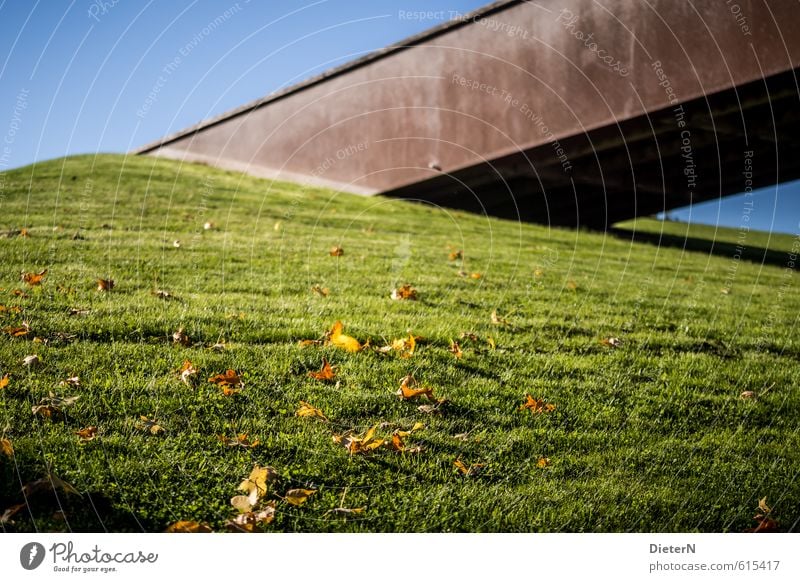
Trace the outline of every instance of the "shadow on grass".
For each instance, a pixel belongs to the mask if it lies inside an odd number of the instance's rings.
[[[608,234],[627,241],[650,244],[660,247],[678,248],[690,251],[732,259],[738,254],[740,259],[759,264],[792,268],[796,271],[797,267],[789,264],[789,253],[760,247],[745,246],[741,247],[733,243],[685,236],[680,236],[664,233],[657,233],[641,231],[635,231],[623,228],[614,227],[607,230]]]

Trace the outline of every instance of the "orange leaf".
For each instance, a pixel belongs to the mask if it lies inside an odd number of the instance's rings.
[[[526,402],[519,406],[519,410],[529,409],[533,415],[538,414],[549,413],[555,410],[556,406],[550,403],[546,403],[543,399],[537,399],[528,394],[526,396]]]
[[[223,385],[222,388],[222,394],[225,396],[232,396],[241,392],[241,388],[234,388],[227,385]]]
[[[545,468],[549,466],[550,464],[550,459],[546,457],[541,457],[537,460],[536,464],[536,468]]]
[[[10,326],[3,328],[3,331],[12,337],[22,337],[29,334],[31,331],[30,326],[26,323],[24,323],[19,327]]]
[[[463,352],[460,346],[457,342],[451,340],[451,342],[449,350],[457,359],[459,359],[463,356]]]
[[[194,521],[180,520],[167,527],[164,533],[211,533],[212,529],[207,524]]]
[[[190,386],[191,378],[196,375],[197,371],[191,361],[185,360],[182,365],[179,371],[181,381]]]
[[[396,394],[404,400],[409,400],[425,396],[428,400],[435,400],[433,393],[433,389],[428,387],[417,387],[418,383],[412,375],[408,375],[401,380],[400,389]]]
[[[335,374],[333,368],[327,360],[323,358],[321,371],[317,372],[309,372],[308,375],[314,379],[322,381],[330,381],[335,378]]]
[[[30,286],[36,286],[41,284],[44,277],[47,273],[49,269],[45,269],[37,273],[22,273],[21,279],[24,283]]]
[[[462,461],[458,458],[454,461],[454,465],[461,474],[465,476],[472,476],[476,475],[481,472],[485,465],[483,464],[472,464],[468,466]]]
[[[345,350],[349,352],[356,352],[362,349],[361,344],[353,337],[343,334],[343,325],[341,321],[337,321],[328,333],[328,343],[334,346]]]
[[[9,375],[5,374],[1,379],[0,377],[0,389],[2,389],[8,386],[10,381]]]
[[[453,251],[449,253],[448,258],[450,261],[454,261],[459,260],[463,258],[463,251],[459,249],[460,250]]]
[[[87,442],[93,440],[97,435],[99,429],[95,426],[89,426],[74,432],[79,438],[82,442]]]
[[[418,296],[417,290],[409,284],[405,284],[400,287],[393,290],[391,294],[391,298],[395,300],[416,300]]]
[[[241,386],[243,383],[241,377],[233,369],[228,369],[224,374],[220,374],[213,376],[208,379],[208,382],[225,387]]]
[[[14,454],[13,446],[10,440],[4,438],[0,440],[0,454],[7,456],[8,458],[12,458]]]
[[[344,251],[342,247],[340,246],[334,246],[330,248],[329,252],[330,256],[335,257],[340,257],[344,255]]]
[[[106,279],[98,278],[97,281],[97,290],[101,292],[106,292],[112,290],[115,286],[115,281],[111,279]]]

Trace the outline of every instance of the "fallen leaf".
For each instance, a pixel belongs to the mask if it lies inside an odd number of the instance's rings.
[[[758,509],[766,515],[767,514],[771,513],[771,508],[767,505],[766,501],[767,497],[765,496],[759,500],[758,507]]]
[[[528,394],[526,396],[526,402],[520,405],[519,409],[522,410],[529,409],[533,415],[545,413],[549,413],[555,410],[556,406],[550,403],[546,403],[543,399],[537,399]]]
[[[468,466],[462,461],[458,457],[454,462],[455,468],[463,475],[468,477],[477,475],[482,471],[485,466],[484,464],[472,464]]]
[[[181,381],[187,385],[187,386],[191,386],[191,382],[193,377],[197,374],[197,370],[194,366],[191,361],[185,360],[182,365],[180,369],[178,370]]]
[[[321,410],[304,401],[300,401],[300,408],[296,412],[296,416],[301,417],[317,417],[327,422],[328,420],[322,412]]]
[[[740,394],[740,398],[745,399],[756,399],[757,395],[756,392],[748,390],[749,391],[744,391]]]
[[[226,446],[231,447],[254,448],[261,443],[257,440],[250,440],[247,433],[241,433],[232,438],[229,438],[224,435],[218,435],[218,439]]]
[[[13,446],[10,440],[3,438],[0,441],[0,454],[1,454],[11,459],[14,455],[14,451]]]
[[[377,424],[368,430],[363,436],[358,436],[348,432],[343,435],[333,435],[333,440],[335,444],[340,444],[346,448],[350,454],[361,454],[371,452],[384,445],[385,439],[376,437]]]
[[[421,405],[416,408],[421,412],[427,414],[434,414],[439,412],[441,407],[442,401],[440,401],[435,404],[431,404]]]
[[[25,356],[22,361],[22,364],[27,367],[32,367],[39,364],[41,361],[38,355],[31,355]]]
[[[48,397],[43,398],[38,405],[32,406],[32,412],[34,415],[38,415],[49,418],[58,413],[63,413],[63,409],[73,405],[81,396],[61,397],[55,396],[51,391]]]
[[[248,533],[252,533],[256,531],[258,526],[268,524],[274,520],[275,512],[275,503],[271,501],[264,506],[261,510],[253,512],[253,511],[241,513],[231,520],[225,523],[230,530]]]
[[[394,300],[418,300],[418,293],[416,289],[409,284],[404,284],[398,288],[394,289],[391,294],[391,298]]]
[[[463,257],[463,251],[459,249],[460,250],[456,250],[449,253],[448,258],[451,261],[461,260]]]
[[[223,396],[229,397],[234,395],[240,393],[242,389],[240,388],[234,388],[223,384],[222,388],[222,392]]]
[[[191,341],[187,334],[185,334],[183,328],[179,328],[179,329],[175,331],[172,335],[173,344],[174,343],[184,346],[189,346],[191,343]]]
[[[8,374],[6,374],[1,378],[0,379],[0,389],[6,388],[9,385],[10,379]]]
[[[148,419],[146,416],[142,415],[135,425],[140,430],[148,433],[152,435],[158,435],[164,433],[165,429],[157,423],[157,421],[153,419]]]
[[[23,272],[21,276],[22,281],[29,286],[37,286],[41,284],[44,277],[47,273],[49,269],[45,269],[37,273],[33,273]]]
[[[71,308],[68,312],[70,316],[83,316],[87,315],[92,311],[88,309]]]
[[[459,344],[451,339],[449,351],[458,359],[459,359],[463,356],[463,352]]]
[[[399,390],[396,394],[404,400],[409,400],[425,396],[428,400],[436,401],[436,400],[433,394],[433,389],[428,387],[418,387],[419,385],[415,378],[411,375],[406,375],[401,381]]]
[[[549,466],[550,464],[550,459],[546,457],[541,457],[537,460],[536,464],[536,468],[545,468]]]
[[[152,291],[152,295],[160,299],[165,300],[171,300],[176,299],[174,295],[168,291],[161,289],[156,289]]]
[[[300,340],[298,343],[300,347],[307,347],[313,345],[321,345],[323,342],[323,340],[316,340],[306,339],[304,340]]]
[[[490,318],[493,325],[497,325],[508,326],[509,322],[505,317],[499,316],[496,309],[492,311]]]
[[[344,255],[344,251],[342,247],[340,246],[334,246],[330,248],[329,252],[330,256],[335,257],[340,257]]]
[[[79,438],[83,442],[87,442],[95,439],[99,429],[95,426],[89,426],[74,432]]]
[[[165,533],[210,533],[213,531],[207,524],[195,521],[181,520],[170,525],[166,528]]]
[[[323,287],[317,284],[316,284],[311,287],[311,291],[322,297],[327,297],[329,294],[329,289],[325,287]]]
[[[238,373],[232,369],[228,369],[224,374],[218,374],[209,378],[208,382],[224,387],[238,387],[243,385],[243,381]]]
[[[618,338],[614,337],[610,337],[608,338],[604,338],[600,340],[600,343],[608,347],[614,348],[618,348],[622,345],[622,341]]]
[[[19,231],[19,235],[17,236],[24,238],[30,238],[30,236],[29,232],[27,228],[23,228]]]
[[[267,466],[263,467],[256,464],[251,471],[250,475],[240,483],[238,490],[245,492],[249,496],[255,492],[256,498],[261,498],[267,494],[268,484],[278,480],[278,474],[274,468]]]
[[[14,296],[25,298],[29,295],[25,292],[19,289],[15,289],[10,293]]]
[[[31,331],[29,324],[27,322],[23,322],[21,326],[17,327],[14,326],[10,326],[3,328],[3,331],[12,337],[23,337],[29,334]]]
[[[309,372],[308,374],[311,378],[322,381],[332,381],[335,377],[335,373],[332,366],[330,364],[324,357],[322,363],[322,369],[318,372]]]
[[[107,292],[111,290],[115,287],[115,281],[111,279],[106,279],[98,278],[97,281],[97,291],[102,292]]]
[[[417,340],[421,338],[415,336],[410,333],[408,338],[400,338],[395,340],[389,345],[378,348],[378,351],[382,353],[388,353],[394,351],[400,352],[400,357],[406,358],[410,357],[414,354]]]
[[[344,516],[363,513],[362,512],[367,508],[363,507],[357,508],[352,508],[336,507],[338,508],[333,508],[327,511],[322,515],[327,515],[331,513],[338,515],[344,515]]]
[[[286,502],[292,505],[297,506],[301,505],[307,501],[310,497],[316,493],[316,490],[310,489],[303,489],[300,488],[296,489],[292,489],[288,490],[283,498]]]
[[[349,352],[356,352],[362,349],[361,344],[353,337],[343,334],[343,324],[337,320],[327,335],[327,343],[334,346]]]
[[[776,532],[779,530],[777,521],[766,515],[758,514],[752,518],[758,523],[754,528],[744,530],[749,533],[767,533]]]

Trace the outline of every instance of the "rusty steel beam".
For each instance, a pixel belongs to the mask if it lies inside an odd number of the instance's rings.
[[[746,184],[756,187],[800,178],[800,125],[798,81],[800,62],[800,20],[796,0],[539,0],[499,2],[272,95],[138,149],[137,153],[201,162],[260,175],[365,194],[380,194],[467,209],[520,220],[604,228],[615,221],[743,191]]]

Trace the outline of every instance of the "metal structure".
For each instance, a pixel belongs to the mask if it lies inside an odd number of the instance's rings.
[[[800,177],[800,114],[797,70],[800,65],[800,10],[795,0],[506,0],[489,6],[139,149],[138,153],[206,163],[256,174],[364,194],[383,194],[528,221],[603,228],[621,219],[648,214]]]

